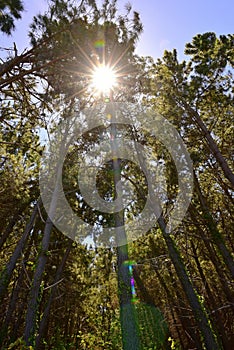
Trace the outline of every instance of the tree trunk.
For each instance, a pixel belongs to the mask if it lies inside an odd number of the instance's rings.
[[[209,285],[203,272],[203,270],[200,263],[195,246],[193,241],[191,241],[191,244],[192,250],[197,268],[201,277],[203,285],[207,293],[208,299],[207,297],[207,302],[210,307],[210,311],[216,307],[215,299],[214,299],[212,291],[210,289]],[[221,334],[221,340],[223,344],[224,349],[228,348],[228,340],[226,334],[225,329],[222,322],[222,318],[221,318],[219,313],[218,313],[214,315],[215,321],[215,325],[217,329],[216,334]]]
[[[40,323],[38,334],[38,336],[36,340],[36,344],[35,349],[40,349],[45,333],[49,318],[49,314],[50,310],[54,297],[58,281],[60,280],[67,260],[70,252],[71,251],[73,242],[71,240],[68,247],[57,271],[56,274],[53,285],[52,284],[50,295],[45,309]]]
[[[10,280],[12,274],[16,265],[16,263],[21,254],[23,250],[29,235],[33,227],[38,211],[38,206],[40,206],[41,201],[39,200],[35,205],[34,209],[29,222],[27,225],[23,235],[17,245],[14,252],[6,266],[1,275],[0,282],[0,301],[3,296],[6,290]]]
[[[223,238],[221,233],[218,229],[216,224],[212,217],[205,199],[203,195],[197,178],[195,172],[194,173],[195,189],[197,193],[205,219],[213,240],[219,250],[220,254],[221,254],[226,265],[230,272],[232,277],[234,278],[234,262],[232,257],[226,246]]]
[[[117,248],[118,286],[120,310],[120,317],[122,336],[123,350],[140,350],[140,344],[138,328],[135,309],[134,305],[131,300],[132,299],[131,290],[131,279],[129,269],[128,243],[124,226],[124,210],[114,213],[115,229]],[[116,191],[117,185],[120,185],[121,177],[121,166],[118,157],[118,151],[116,148],[116,127],[112,121],[111,128],[111,146],[113,157],[114,187]],[[120,188],[121,195],[123,193]]]
[[[26,303],[27,295],[27,290],[25,293],[24,279],[25,281],[25,270],[24,263],[27,262],[29,256],[31,251],[31,246],[34,238],[34,234],[30,238],[29,244],[27,245],[27,249],[24,255],[24,258],[22,262],[22,266],[12,291],[11,296],[8,307],[6,312],[6,316],[3,320],[0,333],[1,333],[0,339],[1,337],[0,345],[3,345],[4,339],[7,336],[13,341],[17,339],[20,335],[19,334],[19,329],[18,324],[22,324],[21,320]],[[20,303],[18,302],[20,299]]]
[[[222,155],[217,145],[211,135],[206,126],[203,122],[198,112],[189,106],[187,103],[183,102],[182,104],[184,108],[190,116],[195,122],[199,128],[207,143],[211,151],[211,152],[219,164],[222,170],[223,170],[224,176],[228,179],[232,186],[233,188],[234,186],[234,173],[233,173],[224,157]]]
[[[213,333],[210,323],[205,311],[200,303],[197,295],[188,276],[186,269],[174,242],[171,237],[166,231],[166,224],[164,219],[162,215],[158,215],[161,211],[160,205],[157,200],[154,200],[154,192],[149,181],[148,186],[148,192],[151,196],[150,200],[151,202],[151,206],[153,209],[158,220],[157,221],[162,234],[168,248],[168,252],[173,264],[185,294],[191,307],[196,321],[202,337],[203,337],[206,348],[212,350],[220,350],[219,345]],[[144,171],[147,178],[149,178],[147,167],[143,158],[140,150],[136,142],[135,145],[141,167]],[[134,140],[137,140],[137,137],[134,137]]]
[[[189,278],[184,265],[181,259],[178,251],[175,246],[175,244],[170,236],[165,231],[166,224],[165,223],[161,216],[158,220],[160,228],[163,234],[166,243],[168,248],[169,254],[174,266],[186,296],[192,309],[195,318],[199,329],[201,334],[204,338],[204,342],[207,349],[214,350],[220,350],[220,347],[214,335],[210,325],[210,322],[198,299],[198,297],[195,291]]]
[[[15,213],[11,220],[2,232],[2,234],[0,240],[0,248],[1,250],[6,241],[9,236],[9,235],[12,231],[13,228],[17,222],[22,212],[23,211],[17,211],[17,213]]]
[[[213,244],[212,246],[210,238],[204,237],[204,232],[201,228],[199,224],[197,224],[197,218],[194,214],[195,210],[196,212],[196,207],[190,206],[190,214],[196,227],[202,241],[203,241],[209,255],[209,257],[212,263],[219,278],[220,282],[220,283],[228,301],[233,305],[234,301],[233,294],[229,287],[229,284],[225,275],[223,269],[217,256],[216,250],[215,250]]]
[[[50,202],[48,212],[48,216],[46,222],[42,240],[37,264],[32,284],[26,317],[25,330],[24,335],[24,339],[27,345],[32,345],[34,341],[35,335],[36,319],[39,302],[40,289],[44,271],[47,260],[48,248],[49,248],[50,238],[53,226],[53,220],[55,216],[57,205],[59,199],[60,189],[59,185],[62,177],[63,163],[61,161],[66,153],[70,141],[69,137],[69,128],[71,127],[68,119],[68,123],[65,124],[65,128],[61,130],[59,136],[57,133],[57,137],[63,137],[60,140],[59,146],[56,150],[52,150],[54,153],[50,155],[54,157],[54,161],[52,161],[52,167],[48,166],[46,170],[48,174],[47,175],[52,182],[49,182],[52,188],[48,188],[48,191],[52,191],[51,201]]]
[[[36,317],[38,306],[39,301],[38,301],[41,282],[44,271],[47,258],[47,253],[49,245],[50,240],[50,236],[53,224],[50,218],[48,216],[46,223],[43,237],[42,241],[41,250],[36,269],[34,276],[31,290],[30,295],[26,317],[25,331],[24,338],[27,345],[32,345],[33,341],[34,333],[35,329]]]

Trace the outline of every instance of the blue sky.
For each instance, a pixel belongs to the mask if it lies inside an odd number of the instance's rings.
[[[134,8],[140,12],[144,26],[144,32],[141,38],[138,49],[140,53],[146,55],[148,54],[154,57],[161,56],[164,50],[176,48],[182,59],[185,43],[190,42],[193,36],[197,34],[212,31],[218,34],[223,34],[234,33],[234,0],[198,0],[194,1],[190,0],[151,0],[146,1],[138,0],[133,0]]]
[[[144,31],[139,44],[138,51],[144,55],[148,54],[154,57],[162,56],[163,50],[177,48],[180,58],[183,58],[183,54],[185,43],[190,42],[193,36],[199,33],[203,33],[209,31],[213,31],[219,34],[223,34],[234,33],[234,0],[198,0],[194,1],[188,0],[133,0],[132,2],[141,15],[144,26]]]
[[[223,34],[234,33],[234,0],[198,0],[194,1],[188,0],[130,0],[134,10],[140,12],[144,27],[144,32],[141,37],[137,49],[137,54],[153,56],[155,58],[162,56],[164,50],[176,48],[180,59],[184,58],[183,54],[185,43],[190,41],[194,35],[208,31],[213,31],[219,34]],[[24,0],[25,11],[22,16],[22,20],[16,22],[17,30],[13,33],[12,37],[2,36],[0,42],[0,47],[9,47],[15,41],[20,51],[29,46],[27,35],[28,27],[31,22],[33,15],[37,14],[39,11],[43,12],[47,6],[47,0]],[[127,0],[118,0],[118,6],[122,9]]]

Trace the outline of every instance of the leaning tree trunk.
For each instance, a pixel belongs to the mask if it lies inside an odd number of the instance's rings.
[[[35,348],[36,350],[41,348],[43,337],[44,339],[45,332],[48,324],[49,314],[51,307],[52,303],[54,299],[56,288],[61,277],[67,260],[70,252],[72,248],[73,241],[71,239],[68,246],[56,273],[56,274],[53,285],[51,286],[51,290],[49,298],[45,309],[39,326],[38,336],[36,340],[36,344]]]
[[[195,262],[202,281],[202,283],[206,291],[207,295],[207,302],[209,306],[210,309],[215,309],[216,302],[215,301],[214,296],[209,286],[209,284],[203,271],[203,269],[200,263],[196,248],[193,241],[191,241],[191,246]],[[216,313],[215,311],[214,316],[216,329],[217,329],[221,336],[221,340],[223,344],[224,349],[228,348],[228,341],[223,322],[220,312]]]
[[[225,263],[230,272],[232,277],[234,278],[234,262],[232,257],[229,251],[228,250],[223,237],[220,231],[218,230],[217,225],[213,219],[213,218],[209,210],[208,206],[204,197],[201,190],[198,179],[197,178],[195,173],[194,171],[195,191],[197,192],[198,198],[200,202],[203,213],[207,223],[208,228],[213,240],[222,256]]]
[[[225,177],[228,179],[232,186],[233,188],[234,186],[234,174],[232,170],[230,168],[226,160],[221,153],[217,145],[206,126],[203,122],[198,112],[188,105],[187,103],[183,102],[183,106],[191,118],[195,122],[205,139],[208,145],[211,152],[217,161],[221,168]]]
[[[56,149],[50,149],[50,156],[53,157],[53,161],[49,161],[44,169],[46,173],[46,182],[42,185],[48,187],[43,190],[51,193],[48,211],[48,216],[46,221],[42,240],[37,264],[32,283],[26,316],[24,338],[26,345],[32,345],[35,337],[36,323],[37,314],[39,303],[39,299],[41,284],[46,265],[51,233],[53,226],[53,222],[56,212],[60,194],[60,189],[59,185],[62,177],[63,165],[62,159],[64,159],[67,150],[70,144],[71,140],[69,133],[71,126],[69,120],[65,125],[64,129],[59,129],[57,134],[59,145]]]
[[[220,350],[220,346],[217,341],[214,335],[207,315],[199,301],[198,297],[193,287],[179,253],[176,247],[174,242],[169,234],[165,232],[166,225],[163,218],[161,216],[158,220],[159,225],[168,248],[169,255],[175,268],[176,272],[184,291],[192,310],[201,334],[204,339],[204,344],[205,342],[206,349],[213,350]]]
[[[14,227],[18,221],[22,212],[21,210],[18,210],[13,216],[11,220],[2,232],[2,234],[0,238],[0,248],[1,250],[7,240]]]
[[[19,258],[23,250],[29,235],[33,227],[36,217],[38,213],[38,206],[40,206],[40,199],[35,205],[34,209],[28,224],[27,225],[23,234],[14,251],[14,252],[9,260],[9,261],[1,274],[0,281],[0,301],[6,291],[7,288],[12,274],[15,268],[17,261]]]
[[[220,346],[217,341],[215,336],[214,336],[210,322],[206,313],[199,301],[198,297],[190,280],[187,272],[183,262],[178,251],[174,242],[170,235],[166,230],[167,225],[161,213],[161,208],[159,203],[154,197],[154,191],[149,180],[148,187],[148,192],[150,195],[151,208],[154,210],[156,217],[158,217],[157,221],[168,249],[168,252],[186,296],[193,312],[196,321],[201,335],[204,340],[205,345],[207,349],[214,350],[220,350]],[[149,178],[148,170],[141,152],[136,142],[135,141],[135,146],[140,164],[147,178]],[[133,132],[134,140],[137,140],[136,133]]]
[[[221,265],[216,252],[214,248],[210,243],[209,238],[208,240],[205,236],[204,238],[204,233],[201,229],[200,225],[196,225],[196,227],[199,233],[201,238],[203,241],[209,255],[210,260],[212,263],[214,267],[218,277],[219,277],[220,283],[228,301],[229,301],[232,308],[233,308],[234,300],[233,293],[230,288],[229,286],[229,282],[228,282]],[[195,222],[197,220],[192,211],[191,213],[191,217],[193,217]]]

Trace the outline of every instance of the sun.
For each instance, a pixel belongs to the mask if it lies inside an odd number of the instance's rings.
[[[116,84],[116,74],[109,66],[101,65],[94,69],[92,76],[92,84],[91,84],[98,92],[102,93],[106,93],[110,91]]]

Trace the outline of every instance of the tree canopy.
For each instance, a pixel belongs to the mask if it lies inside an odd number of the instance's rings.
[[[104,0],[100,5],[95,1],[50,0],[47,13],[35,16],[29,30],[31,48],[19,54],[16,49],[0,63],[0,109],[0,192],[0,343],[2,349],[77,349],[104,350],[231,349],[234,341],[233,316],[234,297],[231,283],[234,274],[233,251],[233,124],[234,118],[233,91],[233,34],[218,36],[212,32],[198,34],[184,47],[187,60],[179,62],[176,50],[166,51],[161,59],[136,55],[135,49],[143,27],[139,14],[127,3],[124,14],[119,12],[117,0]],[[22,1],[0,1],[0,31],[10,35],[23,9]],[[106,94],[95,90],[91,85],[94,68],[104,65],[111,66],[116,74],[116,88]],[[107,206],[118,202],[119,197],[126,206],[115,211],[104,211],[94,206],[82,189],[93,179],[97,193]],[[70,235],[65,234],[59,225],[67,215],[65,209],[59,206],[62,191],[72,213],[94,228],[88,234],[84,226],[77,228],[69,217],[66,223]],[[126,242],[126,233],[136,230],[135,218],[139,218],[139,230],[147,202],[150,209],[145,224],[149,229]],[[189,205],[181,220],[177,204],[182,186],[181,204],[189,196]],[[178,224],[170,231],[168,227],[172,213],[177,213]],[[114,106],[119,106],[116,115],[122,117],[121,122],[113,121]],[[126,157],[118,157],[115,145],[124,150]],[[94,178],[92,168],[104,157]],[[89,174],[82,169],[92,159]],[[189,175],[194,187],[190,189],[185,180]],[[42,187],[42,173],[46,184],[43,198]],[[106,230],[113,228],[115,233],[105,236]],[[110,160],[103,155],[110,148]],[[158,125],[156,132],[147,125]],[[138,114],[140,110],[143,117],[140,125]],[[152,215],[156,220],[148,227]],[[61,187],[56,187],[61,178]],[[178,173],[178,161],[181,167]]]
[[[4,33],[8,35],[11,35],[16,26],[15,24],[15,20],[20,19],[21,19],[21,13],[24,9],[22,0],[1,0],[0,3],[0,30]]]

